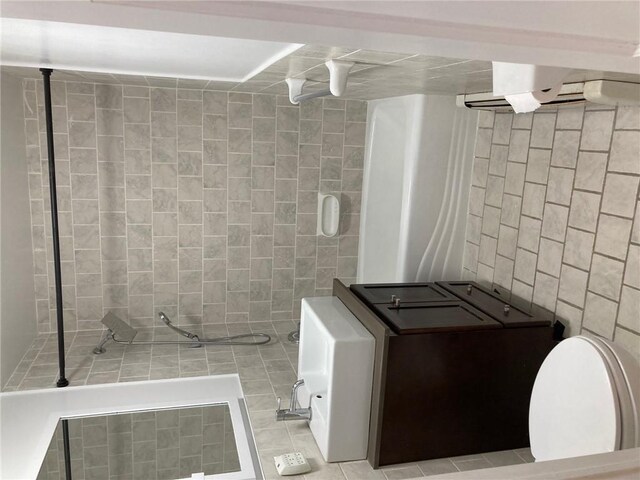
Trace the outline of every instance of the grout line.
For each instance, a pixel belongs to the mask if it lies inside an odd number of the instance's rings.
[[[77,302],[78,293],[77,289],[78,279],[77,265],[75,261],[75,228],[73,210],[73,186],[71,173],[69,173],[69,193],[71,203],[70,208],[70,212],[72,236],[70,238],[73,258],[74,274],[74,296],[73,300],[75,320],[75,330],[77,331],[78,327]],[[66,82],[64,82],[65,94],[65,117],[66,125],[67,147],[67,151],[69,155],[69,172],[71,172],[70,137],[68,99],[68,91]],[[68,345],[65,345],[65,357],[67,357],[69,347],[72,346],[73,340]],[[65,302],[63,294],[63,318],[64,316],[64,304]],[[98,179],[96,175],[96,185]]]
[[[552,133],[551,148],[549,151],[549,163],[546,168],[545,198],[543,202],[543,210],[540,228],[540,232],[538,242],[538,250],[536,254],[536,264],[534,270],[534,282],[532,296],[532,309],[535,304],[545,310],[549,310],[549,309],[535,303],[536,286],[538,286],[538,274],[541,273],[539,269],[540,261],[540,250],[542,234],[542,229],[544,222],[545,214],[547,211],[547,204],[546,200],[549,190],[548,186],[549,180],[549,175],[551,167],[553,145],[555,141],[557,120],[558,114],[556,110],[554,114]],[[554,290],[554,303],[553,310],[549,311],[553,314],[553,320],[555,323],[555,307],[557,303],[557,298],[559,286],[559,280]],[[530,137],[529,152],[532,148],[533,130],[536,114],[534,113],[532,121],[532,128]],[[565,237],[568,224],[568,219],[569,211],[567,211],[567,224],[565,227]],[[529,169],[529,165],[527,161],[527,172]],[[529,155],[527,159],[529,161]]]
[[[584,319],[587,308],[587,302],[588,294],[591,293],[600,297],[607,298],[592,291],[590,289],[592,274],[593,259],[596,254],[596,243],[600,226],[600,222],[602,214],[602,209],[607,178],[609,173],[610,155],[613,138],[613,133],[615,130],[615,120],[617,116],[617,107],[615,107],[608,149],[606,153],[605,173],[603,181],[602,192],[599,196],[596,225],[594,235],[594,242],[589,265],[589,270],[585,292],[585,303],[581,320],[581,329],[584,329]],[[613,327],[612,338],[615,331],[617,320],[623,279],[621,281],[621,285],[617,300],[613,300],[616,304],[616,310],[615,317],[612,319],[613,323]],[[587,113],[585,108],[585,114],[583,117],[583,129],[584,127],[584,119]],[[582,132],[581,130],[580,143],[582,142]]]

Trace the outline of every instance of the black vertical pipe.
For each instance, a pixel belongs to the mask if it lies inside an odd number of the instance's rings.
[[[72,480],[71,456],[70,449],[70,438],[69,433],[68,420],[64,419],[62,420],[63,438],[64,460],[65,466],[65,476],[66,480]]]
[[[57,329],[59,368],[59,377],[56,383],[57,387],[66,387],[69,383],[65,375],[65,355],[64,332],[63,309],[62,284],[60,257],[60,248],[58,222],[57,199],[54,146],[50,79],[53,69],[41,68],[40,70],[43,76],[44,90],[44,97],[46,120],[46,130],[48,154],[49,180],[53,247],[56,301]]]

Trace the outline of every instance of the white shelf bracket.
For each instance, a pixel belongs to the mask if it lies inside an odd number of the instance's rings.
[[[285,80],[289,88],[289,99],[291,103],[295,105],[299,104],[299,101],[296,101],[295,98],[301,95],[303,87],[307,80],[303,78],[302,79],[292,78],[286,78]]]
[[[330,91],[333,96],[340,97],[345,93],[349,71],[356,63],[352,62],[338,60],[330,60],[325,63],[329,71],[330,77]]]

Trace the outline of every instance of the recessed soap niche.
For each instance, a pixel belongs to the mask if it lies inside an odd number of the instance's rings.
[[[340,226],[340,202],[337,196],[332,194],[325,194],[318,192],[318,217],[317,234],[326,237],[334,237],[338,234]]]

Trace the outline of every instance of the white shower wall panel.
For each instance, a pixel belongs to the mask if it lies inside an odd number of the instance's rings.
[[[478,113],[456,108],[454,96],[412,95],[369,102],[368,112],[358,270],[358,282],[403,282],[454,279],[461,277],[467,205]]]

